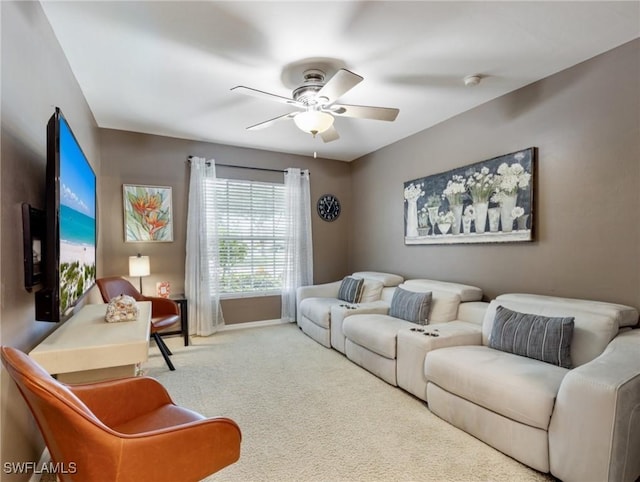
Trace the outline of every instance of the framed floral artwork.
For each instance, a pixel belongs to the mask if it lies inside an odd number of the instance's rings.
[[[537,149],[532,147],[522,150],[433,175],[404,182],[404,213],[405,245],[511,242],[533,241],[533,215],[534,173]]]
[[[157,296],[160,297],[165,298],[169,298],[170,294],[170,282],[166,281],[161,281],[163,282],[157,282],[156,284]]]
[[[173,242],[172,188],[167,186],[152,186],[123,184],[124,223],[125,242]]]

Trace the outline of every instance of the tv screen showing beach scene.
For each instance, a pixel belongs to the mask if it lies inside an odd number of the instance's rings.
[[[96,177],[64,118],[59,116],[59,157],[60,161],[59,196],[59,285],[60,315],[65,314],[86,291],[94,285],[96,276]]]

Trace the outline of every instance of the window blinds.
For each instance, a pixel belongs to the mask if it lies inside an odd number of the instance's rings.
[[[284,185],[280,184],[241,180],[217,179],[215,187],[215,196],[219,237],[220,291],[224,294],[262,294],[279,293],[282,286],[285,258]]]

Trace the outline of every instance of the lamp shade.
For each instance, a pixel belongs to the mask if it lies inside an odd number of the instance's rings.
[[[149,256],[143,256],[139,255],[129,257],[129,276],[134,277],[141,277],[150,275],[150,261]]]
[[[333,116],[325,112],[312,110],[298,113],[294,118],[295,124],[303,131],[310,133],[314,135],[325,131],[331,127],[334,121]]]

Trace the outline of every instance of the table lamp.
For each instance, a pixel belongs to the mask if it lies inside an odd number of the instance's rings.
[[[150,275],[150,261],[149,256],[142,256],[139,252],[136,256],[129,256],[129,277],[139,277],[140,288],[140,292],[142,295],[142,282],[141,278]]]

